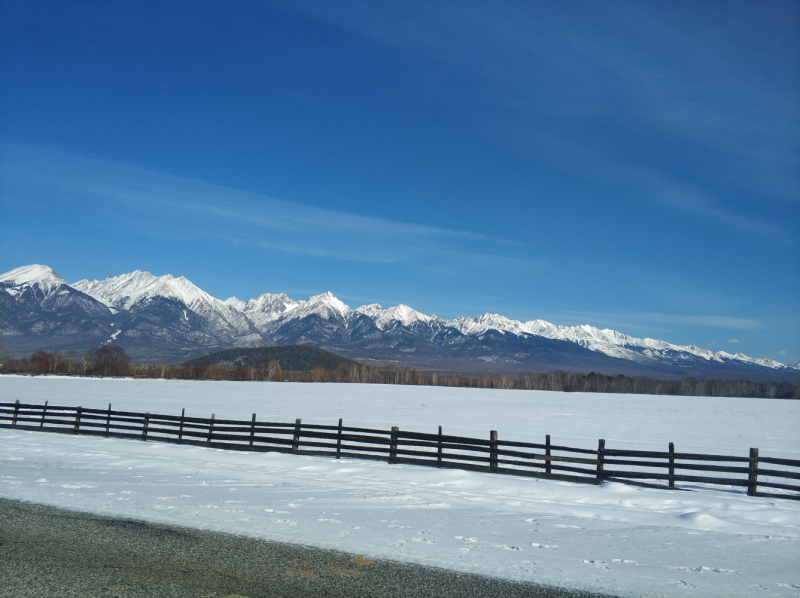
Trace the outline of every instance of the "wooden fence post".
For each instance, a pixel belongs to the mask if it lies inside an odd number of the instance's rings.
[[[663,479],[663,473],[655,474],[644,472],[635,472],[613,467],[614,463],[621,465],[629,462],[612,459],[612,468],[607,477],[604,468],[605,450],[605,439],[598,440],[596,464],[595,483],[603,484],[606,478],[616,480],[616,475],[628,476],[640,479],[658,479],[659,483],[668,482],[668,488],[676,489],[676,469],[684,469],[688,465],[682,464],[679,468],[676,463],[678,458],[673,441],[668,443],[668,452],[611,450],[611,456],[631,457],[638,456],[644,459],[652,459],[655,466],[667,464],[668,478]],[[544,449],[544,454],[532,452],[526,453],[531,462],[525,464],[534,467],[540,467],[538,460],[545,460],[543,468],[547,475],[558,478],[558,473],[551,474],[552,470],[560,471],[559,465],[551,466],[553,460],[557,462],[561,460],[591,464],[591,460],[584,458],[565,458],[561,456],[557,459],[551,455],[553,450],[591,452],[584,449],[571,449],[567,447],[552,448],[550,435],[546,435],[545,444],[515,443],[504,442],[504,453],[513,452],[505,449],[508,444],[517,444],[527,448]],[[425,452],[420,451],[419,455],[427,455],[426,459],[405,459],[404,462],[412,462],[419,461],[425,464],[432,465],[434,453],[430,449],[436,446],[436,467],[442,467],[444,442],[442,426],[438,426],[438,435],[432,438],[430,434],[421,435],[424,440],[417,444],[412,438],[417,434],[406,432],[403,442],[405,447],[421,447]],[[748,460],[741,457],[719,457],[720,460],[731,460],[748,462],[748,468],[734,468],[743,473],[747,472],[747,496],[772,496],[783,498],[798,499],[796,494],[787,495],[758,492],[759,458],[759,448],[750,448]],[[26,416],[23,425],[36,420],[27,416],[37,409],[41,409],[40,429],[45,427],[49,404],[48,400],[42,405],[26,405],[26,413],[22,413],[22,403],[18,399],[14,403],[6,402],[2,404],[13,413],[11,427],[18,427],[21,416]],[[135,418],[141,417],[143,421],[141,432],[141,441],[147,441],[149,434],[149,419],[156,418],[156,431],[172,434],[171,428],[174,424],[174,417],[154,415],[147,413],[136,412],[129,415],[131,420],[135,424]],[[73,434],[80,434],[83,407],[56,407],[56,421],[60,426],[56,431],[67,431],[63,426],[66,422],[69,408],[74,410]],[[488,471],[501,474],[499,465],[500,449],[497,431],[491,430],[488,446]],[[399,463],[399,427],[391,427],[389,443],[388,462],[394,464]],[[468,450],[483,452],[484,442],[476,438],[450,438],[456,447],[464,447]],[[797,474],[789,471],[773,471],[773,467],[765,466],[765,478],[770,478],[769,482],[761,481],[762,485],[772,486],[771,477],[796,479]],[[189,424],[191,438],[188,442],[199,444],[202,439],[202,418],[192,418],[193,422]],[[104,427],[99,416],[100,410],[88,409],[90,413],[87,433],[92,433],[95,428],[99,431]],[[295,423],[293,440],[291,444],[291,451],[299,454],[302,431],[302,420],[298,418]],[[343,441],[343,419],[339,418],[336,437],[336,459],[340,458]],[[208,421],[207,442],[208,447],[213,443],[213,435],[215,431],[216,417],[213,413]],[[254,445],[257,422],[257,414],[253,413],[251,421],[249,441],[251,451],[255,449]],[[772,459],[765,457],[766,461],[795,468],[799,466],[800,461],[788,459]],[[730,480],[711,477],[690,476],[694,479],[711,484],[729,483]],[[240,439],[234,443],[222,442],[217,445],[224,449],[242,449],[241,436],[232,436]],[[183,442],[186,420],[184,407],[181,413],[178,443]],[[109,402],[105,425],[105,434],[110,436],[110,425],[113,415],[111,402]],[[730,470],[726,467],[694,465],[690,467],[704,471]],[[716,460],[716,457],[709,455],[688,455],[696,460]],[[456,462],[448,461],[448,467],[465,468],[475,468],[475,465],[460,465]],[[316,435],[330,440],[330,433],[319,434],[311,430],[311,441]],[[526,471],[518,472],[503,468],[503,473],[526,473],[541,476],[541,469],[539,474]],[[285,437],[291,429],[291,424],[279,424],[284,427],[281,435]],[[221,438],[228,438],[230,428],[222,427]],[[796,491],[797,485],[781,484],[781,488]],[[162,417],[167,417],[171,423],[158,427]],[[589,473],[591,469],[580,468],[578,472]],[[365,450],[372,453],[369,458],[374,458],[374,448]],[[155,440],[170,441],[166,438],[157,436]],[[135,432],[135,425],[124,426]],[[235,427],[240,431],[247,430],[247,427]],[[332,446],[328,443],[323,445],[329,450]],[[383,442],[372,436],[373,442]],[[448,457],[458,459],[459,455],[451,455]],[[591,483],[591,477],[582,480]],[[356,451],[365,449],[362,447],[355,447]],[[321,426],[329,431],[331,426]],[[687,455],[682,453],[682,463]],[[665,459],[667,463],[660,463],[660,459]],[[481,462],[483,457],[476,458],[475,460]],[[410,450],[403,453],[418,453]],[[124,435],[135,437],[134,433]],[[634,467],[640,462],[633,461]],[[306,454],[316,452],[308,450]],[[620,482],[627,483],[623,478]],[[381,434],[387,433],[375,430]],[[99,414],[96,418],[93,414]],[[311,428],[317,428],[311,424]],[[636,484],[641,482],[630,482]]]
[[[336,459],[340,459],[341,452],[342,436],[342,432],[343,422],[342,418],[339,418],[337,431],[336,450]]]
[[[669,488],[675,488],[675,482],[674,477],[675,473],[674,460],[674,443],[670,441],[669,446],[669,451],[670,455],[669,460]]]
[[[438,431],[437,454],[437,468],[441,468],[443,448],[442,441],[442,426],[438,426]]]
[[[551,450],[550,446],[551,444],[550,437],[549,433],[546,437],[546,443],[545,454],[548,458],[546,461],[545,470],[547,475],[551,474],[551,461],[548,459],[551,455]]]
[[[498,470],[497,443],[498,436],[497,431],[492,430],[490,433],[490,471],[495,472]]]
[[[388,463],[392,464],[396,463],[396,459],[398,435],[399,427],[392,427],[391,430],[390,445],[390,449]]]
[[[603,480],[604,464],[604,458],[605,440],[601,438],[598,443],[597,460],[597,471],[596,475],[598,484],[602,484]]]
[[[207,440],[207,445],[208,447],[211,443],[215,418],[215,414],[213,413],[212,412],[212,416],[209,422],[209,428]]]
[[[299,449],[300,444],[301,424],[302,426],[301,419],[297,418],[295,423],[295,427],[293,439],[292,450],[293,453],[297,453]]]
[[[749,464],[748,481],[748,496],[756,496],[757,490],[758,465],[759,449],[757,448],[750,448],[750,452],[749,456],[750,460]]]
[[[77,434],[79,431],[81,415],[82,410],[82,406],[78,406],[76,410],[76,416],[74,425],[73,434]]]
[[[184,427],[185,412],[185,408],[182,408],[182,413],[180,421],[178,439],[178,443],[182,443],[182,439]]]

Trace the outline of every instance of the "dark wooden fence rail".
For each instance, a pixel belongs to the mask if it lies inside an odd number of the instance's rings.
[[[672,442],[666,452],[608,449],[601,438],[597,450],[553,445],[548,434],[543,444],[501,440],[493,430],[486,439],[444,435],[440,426],[437,434],[403,431],[394,426],[390,431],[344,426],[341,418],[337,425],[304,424],[299,418],[294,423],[256,421],[256,414],[249,420],[186,417],[184,408],[180,416],[122,411],[78,407],[16,403],[0,403],[0,427],[71,434],[88,434],[111,437],[160,441],[232,450],[285,452],[307,455],[383,460],[393,463],[451,468],[597,484],[612,481],[649,487],[689,490],[700,485],[716,485],[746,488],[748,495],[800,500],[800,460],[763,457],[752,447],[748,457],[676,453]]]

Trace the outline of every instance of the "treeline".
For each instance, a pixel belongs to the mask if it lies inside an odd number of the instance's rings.
[[[6,356],[0,367],[2,373],[119,376],[160,379],[361,383],[555,391],[690,396],[741,397],[800,399],[800,383],[789,383],[713,380],[686,378],[679,380],[662,380],[645,377],[613,376],[595,373],[588,374],[562,371],[530,373],[526,372],[516,375],[485,372],[480,375],[432,372],[423,372],[414,367],[376,366],[345,360],[331,370],[319,364],[308,371],[284,370],[277,360],[262,360],[251,366],[202,363],[187,363],[182,365],[133,363],[121,347],[104,345],[79,356],[72,350],[62,354],[58,352],[36,351],[29,357],[17,359]]]
[[[130,358],[122,347],[107,345],[103,345],[81,354],[73,350],[67,352],[36,350],[30,356],[17,359],[7,355],[0,355],[0,373],[58,374],[65,375],[125,376],[131,374],[135,368],[132,364]]]

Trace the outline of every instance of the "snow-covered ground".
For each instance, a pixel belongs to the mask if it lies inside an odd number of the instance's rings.
[[[264,453],[245,453],[157,443],[3,430],[0,456],[1,496],[106,515],[136,518],[344,550],[373,557],[408,561],[508,578],[636,596],[798,596],[800,592],[800,505],[796,501],[755,498],[718,490],[683,492],[637,488],[613,483],[594,486],[372,462]],[[797,458],[800,453],[800,403],[794,401],[637,396],[364,385],[196,382],[7,377],[0,377],[1,400],[102,407],[177,414],[185,406],[189,415],[246,418],[255,411],[261,419],[333,423],[341,416],[348,425],[433,431],[441,424],[448,433],[486,436],[494,428],[502,438],[537,441],[549,432],[554,442],[593,449],[601,436],[609,447],[664,449],[671,440],[680,451],[746,455],[750,446],[760,448],[762,455]]]

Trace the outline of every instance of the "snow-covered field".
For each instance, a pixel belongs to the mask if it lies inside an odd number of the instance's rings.
[[[711,490],[684,492],[636,488],[613,483],[594,486],[372,462],[264,453],[245,453],[157,443],[3,430],[0,456],[1,496],[83,511],[232,532],[255,537],[340,549],[373,557],[409,561],[507,578],[635,596],[800,596],[800,504],[794,501],[747,497],[738,492]],[[664,449],[671,440],[679,451],[743,455],[756,446],[762,455],[796,458],[800,455],[800,403],[794,401],[587,394],[342,384],[244,383],[13,377],[0,377],[1,400],[114,408],[178,414],[184,406],[188,415],[247,419],[255,411],[260,419],[334,424],[341,416],[347,425],[432,431],[442,424],[446,433],[486,436],[492,428],[504,439],[540,441],[548,432],[555,443],[592,448],[604,437],[609,448]]]

